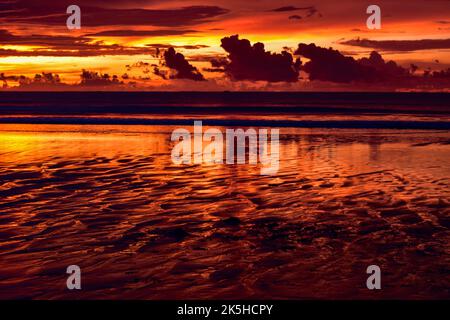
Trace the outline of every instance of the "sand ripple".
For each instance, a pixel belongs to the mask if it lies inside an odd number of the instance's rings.
[[[365,267],[376,263],[384,270],[383,291],[377,296],[385,298],[449,298],[450,176],[448,133],[411,131],[399,133],[378,130],[282,130],[281,169],[276,177],[260,177],[258,168],[251,166],[175,166],[170,162],[168,134],[142,131],[130,125],[119,135],[100,127],[96,132],[62,134],[39,131],[33,133],[1,132],[0,178],[0,298],[295,298],[369,298],[373,295],[365,289]],[[83,271],[83,291],[74,293],[65,290],[65,267],[77,263]]]

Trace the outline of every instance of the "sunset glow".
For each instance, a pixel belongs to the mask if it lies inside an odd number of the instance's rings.
[[[126,1],[77,1],[81,11],[81,30],[68,30],[65,25],[68,15],[64,12],[70,1],[41,1],[38,5],[30,0],[12,1],[0,1],[7,11],[0,13],[0,69],[5,89],[20,86],[17,77],[22,76],[32,79],[35,74],[44,72],[58,74],[61,82],[75,86],[63,88],[69,90],[76,89],[82,69],[111,76],[116,75],[120,83],[116,90],[135,88],[156,90],[173,89],[195,90],[199,86],[191,81],[180,81],[155,75],[154,67],[164,71],[164,61],[155,51],[162,52],[171,46],[184,56],[208,81],[207,90],[238,89],[249,85],[236,83],[226,72],[212,72],[210,61],[218,57],[226,57],[227,53],[221,46],[221,39],[236,34],[242,39],[248,39],[252,43],[263,42],[267,51],[279,53],[285,49],[295,51],[299,43],[312,43],[325,48],[333,47],[344,54],[356,58],[367,57],[373,49],[379,52],[385,61],[393,60],[400,66],[408,70],[411,64],[418,66],[416,75],[424,72],[446,70],[450,67],[450,33],[449,8],[444,1],[428,1],[425,7],[422,1],[378,1],[382,12],[382,29],[370,31],[366,26],[366,8],[370,3],[350,1],[315,1],[299,4],[276,0],[252,2],[232,1]],[[54,89],[54,83],[38,83],[28,89],[38,90]],[[367,39],[372,41],[370,45],[353,45],[345,42],[355,39]],[[439,44],[428,42],[416,50],[414,44],[424,40],[440,39]],[[292,85],[276,84],[279,90],[292,90]],[[411,41],[411,49],[405,50],[400,48],[405,41]],[[305,90],[304,81],[299,81],[294,90]],[[377,46],[377,42],[394,42],[389,47]],[[312,83],[308,88],[323,85]],[[447,86],[440,84],[441,90]]]

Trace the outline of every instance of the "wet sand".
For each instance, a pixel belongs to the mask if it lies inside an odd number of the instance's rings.
[[[259,168],[251,165],[173,165],[170,159],[172,126],[46,125],[0,124],[0,298],[43,299],[291,299],[318,298],[345,299],[415,299],[450,298],[450,132],[433,130],[327,129],[281,128],[280,170],[276,176],[261,176]],[[71,292],[66,289],[66,266],[78,264],[82,270],[82,291]],[[366,268],[373,263],[382,268],[382,290],[375,292],[366,289]]]

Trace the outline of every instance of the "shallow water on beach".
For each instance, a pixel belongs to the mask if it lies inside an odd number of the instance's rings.
[[[450,298],[450,133],[446,131],[281,128],[280,133],[280,170],[275,176],[262,176],[257,165],[173,165],[170,156],[171,148],[170,135],[175,126],[27,125],[2,124],[0,128],[0,298],[203,299],[275,298],[280,299],[324,298],[386,298],[391,299]],[[75,264],[82,269],[82,291],[73,292],[66,290],[66,267]],[[382,272],[382,290],[375,292],[366,289],[366,267],[373,264],[380,265]]]

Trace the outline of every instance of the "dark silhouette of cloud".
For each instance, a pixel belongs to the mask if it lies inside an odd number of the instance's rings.
[[[424,73],[424,77],[427,78],[440,79],[450,81],[450,68],[447,68],[449,69],[436,71],[425,70]]]
[[[16,82],[20,87],[24,88],[24,87],[32,89],[37,89],[51,87],[64,87],[68,85],[62,82],[59,75],[49,72],[41,72],[43,73],[37,74],[33,77],[29,77],[22,75],[6,75],[3,73],[0,74],[0,79],[3,83],[3,88],[8,88],[8,82]]]
[[[0,29],[0,43],[4,44],[13,45],[23,45],[46,46],[57,46],[61,49],[65,47],[72,49],[76,47],[81,47],[93,39],[87,39],[82,37],[60,36],[39,35],[35,34],[27,35],[28,36],[21,35],[17,35],[13,34],[7,30]]]
[[[217,57],[219,58],[214,58],[210,60],[211,66],[214,68],[222,68],[228,65],[229,64],[229,60],[227,58],[221,57]]]
[[[19,45],[38,46],[43,48],[37,48],[31,51],[24,51],[13,49],[8,49],[0,48],[0,56],[57,56],[61,57],[66,56],[82,57],[93,56],[116,55],[136,55],[151,54],[157,48],[163,49],[172,47],[192,50],[209,47],[206,45],[194,45],[174,46],[170,44],[149,44],[144,47],[125,46],[117,44],[106,44],[101,41],[94,41],[88,36],[78,36],[80,37],[53,35],[39,35],[33,34],[25,36],[12,34],[10,31],[0,29],[0,43],[3,45]]]
[[[37,91],[44,90],[66,90],[103,89],[114,86],[125,86],[124,82],[119,80],[119,77],[115,75],[111,76],[110,75],[82,69],[80,76],[80,80],[78,83],[72,84],[65,83],[61,80],[59,75],[51,72],[44,72],[34,75],[34,77],[30,77],[22,75],[5,75],[4,73],[0,73],[0,81],[3,81],[3,88],[11,88],[8,82],[13,82],[17,83],[16,89]],[[121,79],[127,79],[128,75],[125,74]]]
[[[238,35],[226,37],[221,40],[221,46],[228,54],[229,63],[225,67],[226,74],[233,80],[245,80],[277,82],[294,82],[298,81],[299,74],[300,60],[295,61],[292,55],[285,50],[281,54],[265,51],[264,44],[259,42],[252,46],[249,40],[245,39],[239,39]]]
[[[373,51],[368,58],[355,59],[352,57],[345,56],[340,52],[331,48],[328,49],[319,47],[314,44],[304,44],[300,43],[295,53],[310,60],[302,66],[302,71],[309,73],[309,80],[313,81],[317,80],[345,84],[351,84],[355,89],[360,88],[370,89],[371,88],[381,88],[385,90],[401,89],[439,90],[450,88],[450,69],[438,71],[425,70],[422,74],[417,74],[418,67],[412,63],[408,69],[399,66],[393,61],[385,61],[378,52]]]
[[[9,31],[0,29],[0,43],[3,45],[17,45],[40,46],[45,48],[38,48],[31,51],[22,51],[16,50],[0,49],[0,56],[76,56],[80,57],[89,56],[112,55],[131,55],[148,54],[151,50],[150,48],[140,47],[129,47],[116,44],[106,44],[101,41],[92,42],[91,38],[80,36],[82,37],[39,35],[33,34],[26,36],[12,34]]]
[[[172,47],[173,48],[178,48],[190,50],[194,50],[199,49],[206,48],[210,47],[208,45],[204,45],[200,44],[196,45],[176,45],[168,44],[156,43],[154,44],[146,44],[146,47],[152,48],[167,49]]]
[[[309,12],[313,11],[317,11],[317,10],[314,6],[302,7],[288,6],[284,6],[282,7],[276,8],[269,11],[276,12],[283,12],[302,11],[309,11]]]
[[[410,40],[380,40],[358,39],[353,39],[339,43],[345,45],[369,48],[380,50],[397,51],[414,51],[419,50],[442,49],[450,49],[450,39],[432,39]]]
[[[183,35],[195,33],[199,31],[193,30],[172,30],[162,29],[160,30],[109,30],[88,34],[84,36],[89,37],[96,37],[100,36],[107,37],[132,37],[161,36],[166,36]]]
[[[113,55],[140,55],[152,53],[148,49],[144,48],[134,47],[125,47],[119,46],[115,48],[111,46],[110,48],[101,50],[93,49],[75,49],[78,51],[64,50],[54,50],[38,49],[31,51],[24,51],[12,49],[0,49],[0,57],[18,56],[27,57],[45,56],[48,57],[85,57]]]
[[[300,20],[303,18],[301,16],[297,15],[292,15],[287,19],[294,20]]]
[[[315,16],[322,17],[322,15],[317,9],[315,6],[300,7],[290,6],[285,6],[277,8],[268,11],[275,12],[282,12],[280,13],[287,12],[302,11],[305,13],[305,17],[307,18]],[[291,19],[298,19],[296,20],[302,19],[302,16],[298,15],[292,15],[288,18]]]
[[[130,65],[126,65],[127,72],[128,71],[132,71],[133,69],[137,69],[142,71],[145,75],[146,74],[150,73],[150,63],[142,61],[139,61],[135,63]]]
[[[269,11],[276,12],[286,12],[302,10],[308,9],[313,7],[311,7],[301,8],[293,6],[282,6],[284,7],[279,7],[271,10]]]
[[[173,79],[188,79],[196,81],[204,81],[205,79],[202,74],[198,70],[198,69],[190,64],[186,59],[183,54],[177,53],[173,47],[172,47],[164,52],[164,65],[171,69],[176,71],[176,74],[171,77]]]
[[[188,6],[180,8],[160,9],[141,9],[138,5],[130,7],[130,4],[118,1],[114,5],[109,1],[105,2],[95,1],[95,3],[88,1],[77,1],[76,4],[82,7],[82,24],[89,27],[98,26],[162,26],[171,27],[193,25],[201,23],[206,23],[219,16],[229,12],[229,10],[216,6],[208,6],[204,5],[192,6]],[[66,8],[70,5],[75,3],[66,0],[56,1],[44,0],[40,1],[24,0],[12,1],[6,0],[0,2],[2,9],[0,12],[0,23],[38,24],[52,26],[65,26],[67,17]]]
[[[225,71],[224,68],[203,68],[202,70],[206,72],[217,73],[223,73]]]
[[[106,86],[122,84],[119,80],[118,76],[114,75],[111,77],[110,75],[106,74],[102,74],[97,72],[86,70],[83,69],[81,74],[80,77],[81,80],[80,85],[83,86],[92,86],[99,87]]]
[[[385,62],[382,58],[380,54],[376,52],[372,52],[369,58],[364,58],[356,60],[352,57],[345,56],[338,51],[331,48],[328,49],[319,47],[314,44],[306,44],[300,43],[295,53],[304,57],[310,60],[303,65],[302,70],[308,73],[310,80],[318,80],[335,82],[339,83],[364,82],[397,81],[402,78],[410,76],[409,71],[399,66],[394,61]]]

